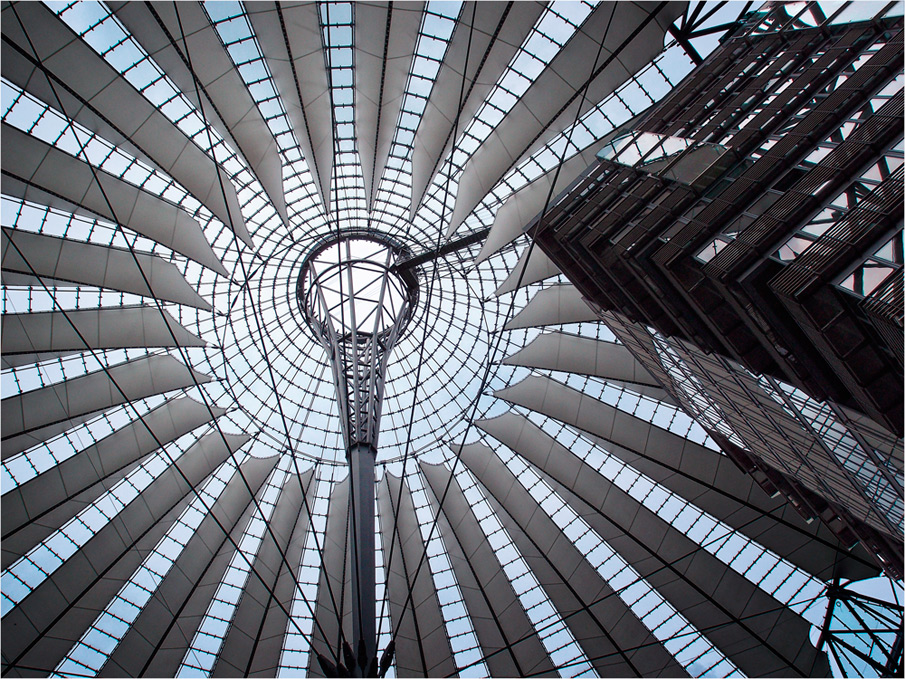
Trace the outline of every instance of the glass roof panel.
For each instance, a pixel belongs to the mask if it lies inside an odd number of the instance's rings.
[[[57,314],[63,323],[71,312],[141,306],[168,313],[176,325],[203,340],[203,346],[144,346],[141,327],[132,346],[87,346],[77,350],[35,349],[33,363],[4,364],[0,382],[5,400],[145,357],[170,357],[193,369],[191,386],[129,401],[70,422],[2,461],[3,497],[26,492],[118,430],[145,423],[151,411],[181,395],[205,406],[211,419],[140,458],[116,483],[96,469],[100,491],[2,570],[3,617],[18,607],[131,503],[204,435],[249,435],[250,441],[196,486],[184,510],[48,671],[60,676],[93,675],[103,668],[244,460],[279,456],[177,669],[182,677],[211,675],[281,497],[292,473],[314,470],[304,509],[312,519],[298,546],[300,563],[292,575],[286,625],[274,666],[281,676],[305,675],[318,662],[311,650],[331,493],[349,474],[330,356],[298,305],[299,281],[313,255],[324,273],[341,257],[335,239],[356,243],[362,264],[355,302],[346,303],[343,276],[330,275],[322,281],[324,303],[337,326],[348,330],[351,315],[389,329],[406,295],[396,276],[411,255],[424,260],[407,270],[417,280],[418,302],[386,368],[376,476],[401,475],[414,495],[414,523],[427,551],[423,567],[438,598],[447,648],[462,677],[490,675],[488,656],[446,549],[451,536],[437,530],[437,504],[417,463],[441,464],[452,471],[502,571],[553,664],[563,676],[593,676],[594,662],[493,509],[487,490],[452,450],[455,444],[480,442],[490,447],[564,534],[668,652],[693,676],[739,676],[742,672],[707,629],[700,629],[593,528],[520,453],[484,436],[474,422],[512,411],[524,417],[700,548],[818,628],[826,612],[825,584],[608,451],[606,443],[567,423],[494,396],[494,392],[541,375],[691,442],[719,451],[702,426],[679,408],[612,379],[502,363],[543,333],[562,331],[592,340],[616,341],[603,323],[582,321],[508,330],[505,325],[537,294],[568,282],[561,274],[495,295],[533,244],[524,235],[477,263],[486,234],[507,200],[536,188],[578,153],[593,153],[635,117],[668,95],[755,3],[689,2],[655,58],[572,121],[522,147],[507,149],[515,160],[453,235],[447,233],[465,166],[602,3],[559,0],[548,3],[470,118],[453,121],[452,146],[440,157],[420,205],[412,205],[412,157],[417,135],[443,65],[451,66],[449,45],[470,28],[471,4],[445,1],[411,3],[420,20],[409,58],[383,61],[404,75],[396,119],[381,116],[377,125],[393,130],[385,167],[375,179],[372,206],[367,205],[361,150],[360,35],[393,27],[359,25],[356,3],[317,1],[314,6],[327,89],[317,92],[302,71],[291,98],[282,86],[248,3],[220,0],[201,3],[202,28],[223,51],[228,76],[250,108],[235,126],[223,123],[230,96],[188,69],[206,54],[189,53],[190,36],[170,32],[188,10],[170,5],[130,7],[91,1],[43,3],[69,32],[112,69],[112,77],[184,135],[189,149],[211,163],[209,194],[184,187],[161,158],[170,148],[142,149],[103,116],[100,92],[83,101],[56,81],[23,90],[3,71],[2,123],[62,152],[65,161],[87,166],[94,183],[104,172],[152,195],[175,226],[188,216],[228,275],[223,275],[126,226],[135,205],[109,200],[115,220],[38,188],[3,190],[1,217],[5,244],[25,232],[118,249],[133,259],[150,254],[210,304],[210,310],[53,277],[3,277],[2,315]],[[378,648],[385,649],[400,627],[390,614],[390,535],[377,539]],[[327,130],[333,133],[329,204],[324,204],[300,135]],[[886,11],[885,3],[821,3],[834,24]],[[166,38],[152,50],[153,35],[131,35],[125,14],[133,10]],[[234,194],[242,225],[222,222],[213,204]],[[688,388],[705,424],[722,421],[689,378]],[[876,469],[850,445],[845,465],[865,477]],[[786,9],[802,26],[817,21],[810,3],[792,3]],[[240,134],[254,117],[265,124],[253,150]],[[296,129],[291,116],[295,98],[312,121],[309,130]],[[273,202],[272,185],[281,186],[288,221]],[[885,501],[901,522],[902,501],[886,492]],[[316,102],[326,102],[330,120],[315,122]],[[664,365],[677,372],[682,366],[664,350]],[[405,256],[386,256],[390,242]],[[251,243],[238,236],[237,225],[247,229]],[[4,9],[4,26],[17,20]],[[294,65],[309,55],[289,54]]]

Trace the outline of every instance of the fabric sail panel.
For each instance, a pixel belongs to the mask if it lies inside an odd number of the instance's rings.
[[[687,676],[685,671],[601,577],[494,452],[483,444],[469,444],[458,448],[461,460],[486,490],[501,522],[597,672],[602,676]]]
[[[550,258],[538,247],[529,248],[521,254],[518,262],[512,272],[496,290],[493,294],[498,297],[502,295],[561,274],[562,273]]]
[[[505,325],[505,330],[584,322],[598,322],[599,318],[583,299],[577,288],[570,284],[558,284],[546,288],[537,293],[530,302],[511,318]]]
[[[232,529],[228,540],[224,540],[219,550],[196,584],[188,600],[177,618],[170,618],[171,626],[148,663],[144,675],[149,676],[175,676],[187,654],[218,590],[224,582],[224,577],[231,561],[237,553],[235,544],[239,544],[244,534],[250,529],[259,512],[252,501],[252,495],[259,503],[266,487],[264,483],[278,462],[278,456],[256,459],[264,473],[259,484],[255,477],[255,484],[245,488],[243,513]],[[247,577],[256,578],[252,570]],[[220,535],[224,535],[223,529],[219,529]]]
[[[223,275],[226,271],[213,252],[198,223],[179,207],[101,169],[97,168],[10,125],[2,123],[2,149],[8,170],[4,170],[3,192],[39,204],[44,204],[72,213],[73,207],[85,209],[116,224],[120,224],[169,248]]]
[[[432,491],[435,501],[433,505],[436,513],[442,499],[442,511],[438,512],[438,525],[481,648],[481,653],[492,676],[531,676],[552,674],[556,671],[551,660],[518,599],[502,567],[471,509],[458,481],[444,465],[431,465],[421,462],[419,467]]]
[[[152,395],[193,386],[211,380],[208,376],[195,372],[170,355],[144,357],[116,365],[106,371],[96,371],[83,376],[5,398],[2,402],[3,427],[3,459],[47,439],[48,427],[54,427],[53,432],[65,431],[71,419]]]
[[[3,315],[2,350],[4,354],[34,354],[46,352],[83,351],[97,349],[170,347],[179,346],[205,346],[205,342],[185,329],[166,312],[146,305],[114,308],[91,309],[62,312],[58,311]]]
[[[195,74],[188,68],[184,52],[185,44],[182,40],[175,11],[161,3],[150,4],[115,1],[109,2],[108,6],[115,16],[182,94],[202,116],[205,122],[215,130],[240,153],[244,153],[220,115],[219,109],[212,104],[202,83],[196,88]],[[235,188],[223,168],[218,166],[219,171],[212,179],[209,197],[220,205],[220,211],[215,213],[247,246],[253,247],[241,211]],[[199,66],[206,60],[195,61],[196,53],[191,50],[194,42],[189,48],[193,68]],[[238,107],[247,102],[247,90],[237,95]],[[270,146],[266,137],[254,145]],[[201,35],[199,40],[204,43],[211,36]],[[196,8],[192,15],[195,22],[200,9]],[[180,5],[180,17],[189,20],[183,13]],[[217,64],[224,64],[219,58],[213,57]],[[205,66],[208,74],[215,70]],[[167,19],[157,12],[162,11]],[[202,30],[205,23],[199,22]],[[222,43],[218,47],[222,53]],[[207,26],[213,30],[208,21]]]
[[[66,524],[81,511],[92,504],[109,489],[113,487],[154,454],[149,452],[143,457],[129,463],[108,475],[102,481],[73,494],[58,505],[50,508],[37,520],[27,523],[2,539],[2,569],[7,569]]]
[[[542,212],[548,203],[553,204],[557,196],[561,193],[595,161],[597,152],[610,142],[615,133],[610,133],[587,147],[510,195],[496,213],[489,233],[476,259],[477,263],[483,262],[527,231],[534,221],[542,217]],[[538,252],[540,248],[535,247],[533,251]]]
[[[291,2],[279,3],[265,1],[246,4],[245,8],[261,49],[308,165],[314,176],[318,193],[326,211],[330,213],[330,186],[333,164],[333,128],[328,77],[320,33],[316,2]]]
[[[265,613],[257,637],[257,645],[244,676],[274,677],[278,674],[285,636],[288,629],[295,630],[295,625],[289,622],[295,596],[303,552],[311,524],[309,510],[313,501],[310,496],[314,478],[305,481],[308,472],[303,472],[302,477],[301,507],[298,512],[298,516],[285,550],[286,560],[281,562],[273,590],[273,596],[269,598]],[[289,483],[299,484],[298,477],[290,477]]]
[[[9,676],[27,676],[20,668],[44,668],[43,676],[50,675],[88,630],[91,624],[100,616],[122,587],[133,575],[193,499],[190,493],[185,495],[165,514],[133,543],[100,578],[95,579],[78,597],[75,603],[60,614],[52,626],[37,638],[31,647],[26,650],[16,662],[18,666],[10,670]]]
[[[334,663],[341,658],[341,644],[345,640],[352,644],[351,597],[349,582],[350,567],[348,550],[349,494],[349,479],[347,477],[335,485],[330,495],[325,533],[321,543],[322,553],[322,566],[319,579],[315,609],[315,623],[312,631],[308,673],[312,676],[325,676],[316,655],[318,653]]]
[[[57,281],[111,289],[177,303],[209,311],[211,307],[186,280],[173,264],[155,255],[80,242],[74,240],[42,235],[3,227],[2,232],[2,271],[29,277],[28,285],[42,288],[41,279],[49,288]],[[4,273],[4,284],[11,284]]]
[[[795,675],[813,676],[829,670],[825,654],[818,654],[808,641],[811,624],[739,574],[600,474],[532,422],[511,417],[494,425],[493,420],[482,423],[494,432],[495,437],[543,473],[566,501],[629,564],[748,676]]]
[[[223,192],[228,193],[235,209],[232,214],[241,218],[234,188],[224,171],[159,110],[91,48],[81,40],[42,3],[26,3],[16,7],[16,16],[4,23],[4,36],[11,40],[2,44],[2,71],[4,76],[29,93],[103,138],[166,172],[223,222],[228,224],[230,218]],[[225,275],[214,257],[210,263],[203,259],[197,261]],[[58,192],[66,186],[57,184],[50,188]]]
[[[523,349],[504,359],[504,364],[525,366],[595,376],[659,389],[659,385],[624,345],[561,332],[551,332],[539,335]],[[660,389],[664,397],[667,393]]]
[[[611,342],[557,331],[540,334],[522,349],[502,360],[503,365],[513,365],[585,375],[603,378],[611,385],[626,388],[637,394],[675,405],[671,395],[658,384],[624,346]]]
[[[144,15],[145,20],[152,20],[157,31],[165,30],[174,39],[168,46],[174,53],[168,64],[176,64],[181,72],[177,77],[164,67],[175,81],[190,78],[189,87],[193,88],[197,85],[208,99],[199,109],[213,125],[219,118],[225,126],[217,131],[226,139],[232,140],[253,171],[280,217],[287,223],[288,219],[282,183],[282,166],[276,142],[243,80],[200,4],[171,5],[156,2]],[[145,27],[139,32],[133,22],[129,27],[141,43],[143,34],[153,29]],[[232,226],[243,241],[247,235],[244,224]],[[209,113],[214,107],[217,114],[212,120]],[[191,64],[191,74],[187,73],[187,64]]]

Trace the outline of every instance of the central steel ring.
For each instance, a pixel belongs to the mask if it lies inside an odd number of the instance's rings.
[[[304,261],[299,278],[297,292],[299,305],[307,323],[321,343],[329,345],[334,341],[346,341],[354,335],[363,338],[376,335],[380,339],[402,336],[417,304],[418,288],[416,277],[408,272],[397,272],[394,267],[399,260],[410,255],[404,248],[377,236],[349,233],[326,241],[313,250]]]

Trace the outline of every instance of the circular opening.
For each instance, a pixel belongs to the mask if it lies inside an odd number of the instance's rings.
[[[387,339],[393,333],[396,339],[403,334],[417,300],[417,286],[414,276],[396,272],[393,267],[404,252],[401,248],[373,237],[350,235],[329,241],[310,254],[302,266],[298,288],[299,302],[307,322],[321,342],[343,341],[356,337],[364,339],[374,336]]]

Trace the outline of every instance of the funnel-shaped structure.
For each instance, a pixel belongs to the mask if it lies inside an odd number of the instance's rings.
[[[386,368],[392,348],[406,327],[417,299],[417,287],[413,273],[399,275],[391,269],[402,249],[376,239],[347,236],[332,240],[315,250],[305,262],[299,282],[299,300],[308,323],[329,355],[341,413],[340,420],[347,449],[351,451],[357,445],[376,449]]]
[[[340,236],[316,248],[304,263],[298,286],[299,301],[307,322],[329,355],[350,471],[352,509],[348,536],[352,565],[353,631],[358,667],[366,677],[370,664],[376,661],[376,643],[374,509],[375,464],[386,369],[393,347],[408,323],[417,300],[417,286],[413,273],[397,274],[392,267],[403,250],[373,237]]]

